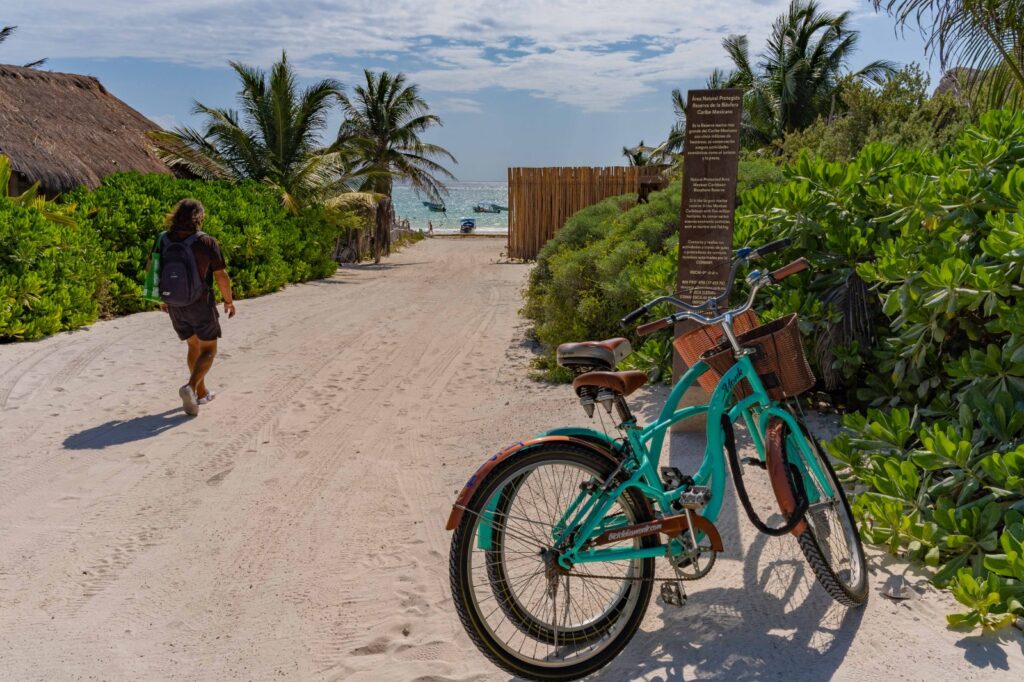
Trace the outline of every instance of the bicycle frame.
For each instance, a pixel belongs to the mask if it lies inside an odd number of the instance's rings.
[[[712,496],[700,514],[713,523],[718,517],[724,498],[728,473],[724,451],[724,434],[720,422],[725,415],[732,424],[743,418],[760,458],[764,462],[765,450],[761,435],[771,418],[785,420],[790,433],[789,446],[797,448],[800,456],[794,462],[804,477],[813,477],[818,485],[804,485],[811,504],[817,502],[819,488],[829,497],[834,495],[829,477],[822,470],[804,438],[792,437],[802,432],[793,415],[769,397],[748,355],[740,355],[735,364],[719,381],[707,404],[677,408],[682,396],[710,366],[700,361],[689,369],[673,388],[657,420],[644,428],[632,420],[621,425],[625,433],[623,466],[629,477],[613,488],[593,492],[581,491],[553,529],[553,544],[563,548],[559,560],[567,570],[574,564],[637,559],[678,554],[684,550],[678,541],[652,547],[584,548],[595,538],[606,531],[630,524],[622,515],[607,516],[615,501],[630,488],[636,489],[655,504],[662,515],[673,515],[672,505],[689,487],[666,491],[659,475],[658,466],[666,435],[673,424],[705,414],[707,442],[702,464],[692,476],[695,486],[708,486]],[[478,547],[490,549],[492,528],[486,512],[478,530]],[[745,378],[749,383],[753,394],[737,402],[733,398],[733,388]],[[486,505],[491,514],[497,509],[499,492]],[[572,434],[574,429],[556,429],[545,434]],[[590,437],[599,436],[613,442],[601,433],[580,429]]]

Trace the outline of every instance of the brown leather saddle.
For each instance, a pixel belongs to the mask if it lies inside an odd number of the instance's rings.
[[[558,364],[574,372],[573,386],[578,395],[583,388],[606,389],[623,396],[628,396],[646,383],[647,377],[644,372],[635,370],[618,372],[614,371],[618,363],[632,352],[631,344],[626,338],[613,338],[608,340],[561,344],[558,348],[556,354]]]
[[[630,342],[624,338],[613,338],[602,341],[590,341],[562,344],[557,348],[556,355],[558,364],[577,373],[581,371],[612,371],[621,360],[633,352]]]

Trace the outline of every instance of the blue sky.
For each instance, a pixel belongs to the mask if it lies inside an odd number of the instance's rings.
[[[305,80],[328,77],[355,84],[363,68],[406,71],[446,124],[428,137],[451,150],[461,162],[453,170],[461,180],[503,180],[508,166],[619,165],[622,146],[662,141],[672,122],[671,89],[699,88],[713,68],[729,66],[720,39],[731,33],[747,33],[756,53],[776,16],[787,6],[786,0],[688,0],[582,1],[534,0],[425,2],[400,0],[7,0],[0,12],[0,24],[20,26],[18,33],[0,48],[0,61],[17,64],[48,56],[47,69],[96,75],[110,91],[164,127],[198,123],[191,113],[193,99],[215,106],[231,106],[237,86],[226,64],[229,58],[267,67],[285,49]],[[861,31],[861,46],[850,65],[854,69],[876,58],[922,63],[937,83],[938,66],[926,64],[922,39],[913,32],[897,38],[890,18],[874,14],[867,0],[820,0],[827,9],[853,11],[853,26]]]

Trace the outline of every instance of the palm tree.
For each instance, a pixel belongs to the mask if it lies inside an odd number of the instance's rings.
[[[409,182],[412,187],[433,201],[439,201],[446,191],[442,179],[454,179],[453,175],[435,159],[439,158],[457,163],[454,156],[442,147],[422,141],[421,135],[431,127],[442,125],[441,118],[429,112],[429,106],[419,94],[416,84],[407,84],[405,74],[394,74],[384,71],[378,74],[364,70],[365,83],[354,87],[354,98],[343,94],[339,97],[346,116],[339,129],[336,147],[344,150],[358,160],[360,171],[366,174],[361,189],[391,197],[394,178]]]
[[[672,89],[671,98],[675,120],[665,141],[652,151],[652,157],[660,162],[670,161],[673,156],[683,151],[685,139],[686,101],[679,89]]]
[[[736,69],[720,82],[726,87],[739,87],[745,89],[743,132],[744,141],[749,146],[760,146],[782,137],[785,133],[806,127],[821,115],[832,113],[838,101],[839,80],[844,74],[847,61],[858,45],[859,33],[848,27],[850,12],[835,14],[821,11],[816,0],[792,0],[787,12],[778,18],[774,24],[764,52],[756,65],[750,60],[748,36],[729,36],[722,42]],[[878,59],[851,75],[855,78],[877,81],[895,72],[893,63]]]
[[[17,26],[4,26],[0,28],[0,43],[2,43],[10,37],[17,30]],[[44,58],[24,65],[27,68],[35,68],[43,65],[47,60]]]
[[[899,28],[915,22],[927,38],[926,49],[930,55],[938,55],[942,68],[967,67],[972,70],[963,84],[973,97],[991,107],[1024,107],[1024,0],[872,0],[876,9],[883,9],[896,19]]]
[[[672,90],[671,95],[672,104],[675,120],[665,141],[652,151],[652,158],[663,163],[670,162],[674,156],[682,152],[685,144],[686,120],[686,100],[678,88]],[[726,87],[725,83],[728,77],[726,73],[716,67],[706,81],[706,89],[718,89]]]
[[[645,166],[650,165],[654,162],[652,155],[656,150],[645,145],[642,139],[636,147],[622,147],[622,155],[627,158],[630,166]]]
[[[229,180],[254,179],[269,184],[280,190],[284,204],[294,211],[306,203],[320,201],[351,189],[352,183],[360,174],[352,170],[352,160],[345,152],[334,147],[322,148],[319,139],[326,126],[329,109],[342,95],[341,84],[332,79],[322,80],[300,91],[296,75],[283,52],[281,60],[273,65],[268,76],[263,70],[236,62],[229,62],[242,83],[237,99],[242,113],[233,109],[212,107],[196,102],[193,111],[207,118],[204,131],[183,127],[151,134],[159,155],[169,165],[182,167],[201,178]]]

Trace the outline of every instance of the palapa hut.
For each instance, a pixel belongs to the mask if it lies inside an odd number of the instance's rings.
[[[145,133],[160,127],[112,95],[93,77],[52,72],[0,64],[0,153],[9,156],[14,171],[11,190],[18,193],[38,180],[46,194],[53,195],[83,185],[94,189],[106,175],[122,171],[171,173],[152,151]]]

